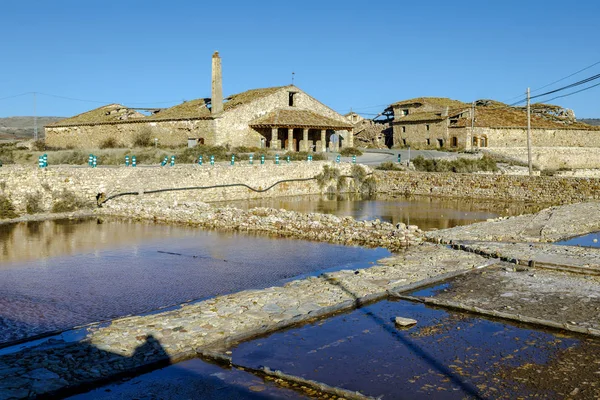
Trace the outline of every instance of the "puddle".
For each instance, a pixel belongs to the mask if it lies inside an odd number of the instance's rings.
[[[138,376],[125,382],[105,386],[84,394],[68,397],[73,400],[104,399],[170,399],[174,400],[185,399],[211,399],[218,400],[241,399],[304,399],[308,398],[293,390],[280,387],[272,382],[263,380],[247,372],[234,369],[226,369],[196,359],[182,362],[156,371]]]
[[[290,210],[306,213],[310,212],[325,213],[340,216],[351,216],[359,220],[371,220],[378,219],[395,224],[400,223],[417,225],[421,230],[443,229],[457,226],[470,224],[501,216],[511,216],[537,212],[546,206],[542,205],[472,199],[454,199],[417,196],[390,196],[380,194],[370,197],[358,194],[322,195],[295,196],[224,202],[214,204],[227,204],[238,208],[247,209],[258,207],[265,207]]]
[[[600,341],[532,329],[528,326],[504,323],[462,313],[430,308],[422,304],[403,301],[383,301],[354,311],[293,329],[277,332],[266,337],[243,343],[232,349],[234,363],[251,367],[267,366],[294,375],[376,397],[390,398],[426,398],[430,397],[455,399],[472,398],[517,398],[521,396],[538,396],[544,398],[562,398],[578,386],[579,394],[599,393],[593,386],[597,381],[598,365],[588,363],[600,362]],[[398,330],[392,320],[397,316],[413,318],[419,322],[410,329]],[[591,371],[581,378],[572,372],[586,368]]]
[[[99,225],[94,221],[61,221],[54,225],[45,225],[40,236],[33,237],[28,245],[22,243],[22,249],[32,248],[33,259],[15,258],[11,252],[4,256],[0,252],[0,343],[10,342],[46,332],[59,330],[124,316],[140,314],[190,301],[248,289],[280,285],[296,277],[329,269],[342,269],[363,266],[390,255],[386,249],[369,249],[287,239],[279,239],[233,233],[206,231],[191,228],[118,221],[106,221]],[[59,249],[47,251],[53,256],[41,257],[37,247],[40,242],[48,243],[46,249]],[[111,239],[112,234],[120,231],[126,232]],[[13,232],[28,228],[12,227]]]
[[[598,248],[600,248],[600,232],[595,232],[581,236],[554,243],[558,245],[576,246]]]

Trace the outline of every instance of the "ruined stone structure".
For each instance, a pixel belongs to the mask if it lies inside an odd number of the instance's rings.
[[[135,142],[153,142],[157,140],[159,144],[173,146],[196,143],[210,145],[244,146],[299,151],[316,151],[337,150],[341,146],[353,147],[352,125],[344,117],[293,85],[250,90],[227,97],[223,102],[221,60],[217,51],[212,58],[212,89],[211,98],[196,99],[167,109],[154,109],[152,114],[147,116],[123,105],[111,104],[58,122],[45,127],[47,145],[53,147],[68,147],[83,148],[98,147],[108,139],[126,146],[133,146]]]
[[[472,104],[446,98],[423,97],[394,103],[385,110],[393,116],[393,147],[472,149],[490,147],[526,147],[526,110],[522,107],[512,107],[499,102],[488,100],[480,100]],[[533,146],[600,147],[600,129],[575,120],[573,112],[553,105],[533,104],[532,109],[531,125]]]

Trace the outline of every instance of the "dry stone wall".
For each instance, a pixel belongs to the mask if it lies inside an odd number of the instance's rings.
[[[600,168],[600,149],[596,148],[574,147],[532,147],[532,161],[535,166],[541,169],[550,169],[552,170],[564,168],[575,169],[589,169]],[[524,163],[528,163],[527,147],[521,147],[503,148],[489,147],[486,151],[514,159]]]
[[[502,200],[509,201],[522,201],[553,204],[561,204],[600,199],[600,179],[565,177],[535,176],[463,174],[448,173],[407,172],[385,171],[376,171],[377,185],[377,191],[382,193],[450,197],[461,197]]]
[[[52,204],[66,192],[73,193],[90,204],[94,204],[97,193],[104,193],[108,196],[123,192],[142,192],[159,189],[243,183],[257,189],[264,189],[281,180],[301,178],[311,178],[319,174],[327,162],[295,162],[288,164],[275,165],[271,163],[262,165],[237,164],[233,166],[222,164],[213,166],[183,165],[171,167],[103,167],[95,168],[59,166],[42,169],[26,166],[10,166],[0,168],[0,193],[8,196],[13,202],[20,213],[25,211],[27,196],[40,197],[44,211],[50,210]],[[172,201],[218,201],[264,197],[315,194],[328,189],[328,187],[321,188],[315,180],[303,182],[293,182],[283,183],[263,193],[258,193],[243,187],[217,188],[213,189],[144,194],[149,197],[166,198]],[[350,174],[350,164],[341,164],[339,168],[343,174]]]

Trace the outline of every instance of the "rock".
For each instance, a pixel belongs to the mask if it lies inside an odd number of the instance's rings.
[[[45,368],[40,368],[32,371],[28,374],[26,376],[32,379],[43,380],[59,379],[60,377],[59,375]]]
[[[396,325],[397,326],[402,327],[406,327],[411,326],[416,324],[418,322],[414,319],[401,317],[396,317],[394,321]]]

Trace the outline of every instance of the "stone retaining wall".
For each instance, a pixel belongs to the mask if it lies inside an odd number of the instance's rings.
[[[586,147],[538,147],[534,146],[532,149],[532,161],[535,166],[542,169],[555,169],[568,168],[573,169],[596,168],[600,168],[600,152],[598,148]],[[483,150],[484,151],[504,156],[524,163],[528,163],[527,147],[521,147],[503,148],[491,147]]]
[[[328,162],[297,162],[280,164],[250,165],[246,163],[233,166],[226,164],[212,166],[182,165],[171,167],[108,167],[96,168],[59,166],[42,169],[29,166],[9,166],[0,168],[0,193],[8,196],[21,214],[25,211],[27,196],[40,197],[44,211],[50,210],[54,202],[61,198],[65,190],[76,195],[89,204],[94,205],[97,193],[104,193],[108,196],[123,192],[135,192],[159,189],[243,183],[257,189],[264,189],[278,181],[289,179],[311,178],[319,174]],[[214,201],[295,195],[316,194],[328,189],[327,187],[322,188],[314,181],[282,183],[263,193],[258,193],[243,187],[237,187],[161,193],[145,196],[161,198],[167,198],[172,201]],[[350,174],[350,164],[340,164],[338,168],[345,174]]]
[[[450,197],[463,197],[512,201],[523,201],[540,203],[561,204],[600,199],[600,179],[565,177],[498,175],[463,174],[451,173],[403,172],[389,171],[375,171],[378,182],[377,191],[382,193]]]

